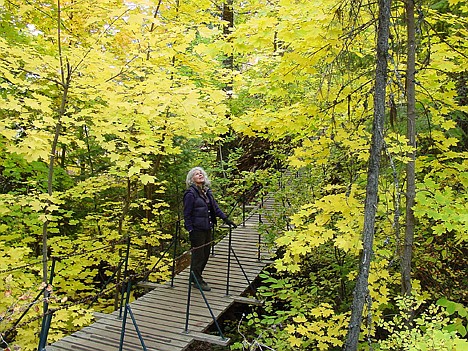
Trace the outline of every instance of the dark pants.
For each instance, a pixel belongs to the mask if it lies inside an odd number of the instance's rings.
[[[195,231],[195,230],[190,233],[190,238],[192,250],[191,264],[191,268],[200,284],[203,280],[202,274],[205,267],[209,258],[211,247],[212,234],[211,230],[205,231]]]

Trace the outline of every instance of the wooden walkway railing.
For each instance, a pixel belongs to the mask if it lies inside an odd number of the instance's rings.
[[[225,337],[205,333],[214,321],[200,291],[192,287],[187,320],[188,285],[190,271],[189,267],[175,277],[172,286],[170,282],[155,285],[153,290],[129,304],[137,329],[135,328],[132,318],[127,318],[125,327],[118,311],[108,314],[102,314],[98,320],[91,325],[46,347],[46,351],[118,351],[123,344],[122,350],[129,351],[144,350],[141,340],[143,340],[147,351],[184,351],[195,339],[223,345],[229,342]],[[232,247],[228,279],[229,236],[225,237],[216,245],[205,269],[204,277],[213,290],[204,293],[214,317],[219,318],[235,301],[246,302],[245,294],[249,287],[248,281],[253,282],[267,263],[271,254],[260,244],[260,260],[258,259],[259,237],[258,229],[259,215],[255,211],[238,227],[232,230],[231,241]],[[263,201],[265,211],[273,205],[273,200]],[[240,268],[235,257],[240,261],[244,271]],[[122,341],[123,326],[126,330]]]

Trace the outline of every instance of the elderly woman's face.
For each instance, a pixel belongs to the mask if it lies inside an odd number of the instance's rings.
[[[205,180],[205,178],[202,172],[198,170],[194,173],[194,174],[192,178],[193,182],[197,185],[201,185],[204,184]]]

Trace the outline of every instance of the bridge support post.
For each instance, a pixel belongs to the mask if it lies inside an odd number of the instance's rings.
[[[232,238],[232,229],[230,225],[229,229],[228,246],[228,256],[227,269],[226,288],[226,296],[229,296],[230,275],[231,258]]]
[[[52,318],[52,314],[49,310],[49,305],[48,300],[50,293],[47,286],[43,288],[44,298],[44,313],[42,323],[39,343],[38,347],[38,351],[44,351],[47,343],[47,338]],[[52,285],[53,280],[54,276],[55,264],[55,260],[56,259],[52,258],[51,275],[50,273],[49,285]]]
[[[129,300],[131,288],[131,282],[130,280],[127,284],[126,296],[126,300],[123,319],[122,320],[122,327],[120,340],[119,347],[119,351],[122,351],[123,347],[124,340],[126,328],[127,314],[128,313],[130,314],[133,324],[139,338],[143,351],[147,351],[147,349],[142,336],[138,327],[137,323],[130,306],[129,304]]]
[[[186,314],[185,333],[188,333],[189,314],[191,294],[192,282],[195,282],[209,311],[214,323],[217,328],[221,338],[224,340],[226,339],[224,336],[215,316],[203,291],[201,287],[200,283],[195,275],[192,270],[192,268],[190,268],[190,272],[188,292],[188,297]]]
[[[173,239],[173,246],[174,244],[173,253],[172,267],[171,278],[171,287],[174,287],[175,268],[176,260],[177,248],[177,244],[179,239],[180,227],[180,221],[179,219],[176,223],[176,228],[175,233]]]

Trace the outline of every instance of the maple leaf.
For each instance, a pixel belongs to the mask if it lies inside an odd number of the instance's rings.
[[[149,183],[154,183],[156,179],[155,177],[147,174],[143,174],[141,175],[140,176],[140,181],[145,185]]]

